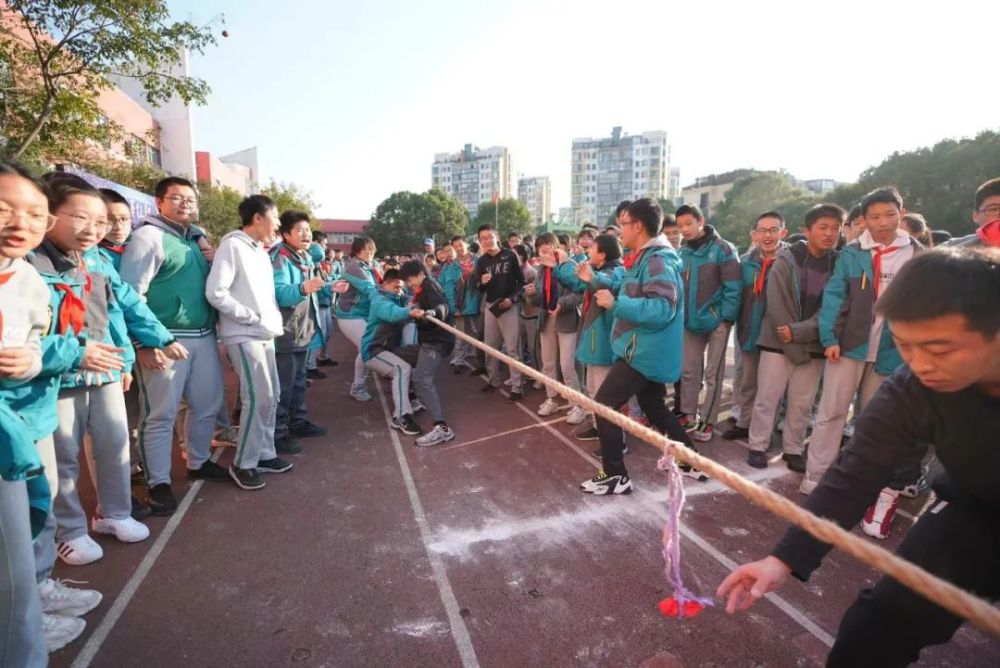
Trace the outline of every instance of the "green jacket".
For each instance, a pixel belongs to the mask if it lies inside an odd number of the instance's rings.
[[[584,295],[582,312],[577,343],[576,359],[580,364],[600,366],[611,366],[614,361],[614,354],[611,343],[613,315],[598,305],[592,297],[597,288],[585,283],[575,275],[575,262],[563,262],[557,268],[557,279],[568,289]],[[606,275],[608,289],[617,294],[625,270],[621,260],[608,261],[594,272]]]
[[[742,275],[742,292],[739,318],[736,322],[737,342],[743,351],[752,352],[757,351],[757,343],[766,307],[766,285],[770,278],[770,273],[773,268],[773,261],[769,268],[768,273],[765,277],[764,288],[760,294],[755,294],[755,287],[759,279],[763,263],[763,257],[761,251],[755,247],[740,257],[740,264]],[[779,251],[788,245],[781,241],[777,250]]]
[[[723,321],[735,322],[739,315],[742,280],[737,250],[733,245],[720,237],[711,225],[704,225],[705,235],[698,240],[686,243],[679,251],[683,266],[683,284],[686,297],[685,326],[689,331],[696,333],[709,333],[715,331]]]

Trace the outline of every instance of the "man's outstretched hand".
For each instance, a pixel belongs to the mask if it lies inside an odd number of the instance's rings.
[[[718,598],[727,598],[726,611],[730,614],[748,609],[767,593],[777,590],[784,584],[791,570],[785,563],[773,556],[769,556],[764,559],[739,566],[720,584],[716,594]]]

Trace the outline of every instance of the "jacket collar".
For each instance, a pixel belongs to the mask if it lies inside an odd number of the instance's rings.
[[[67,273],[77,268],[78,264],[73,256],[64,252],[47,239],[44,239],[39,247],[34,250],[36,256],[43,259],[42,265],[45,270],[51,267],[52,273],[59,274]]]
[[[882,246],[873,240],[868,230],[865,230],[857,240],[859,247],[863,250],[871,250]],[[887,246],[902,248],[910,245],[912,239],[904,230],[898,229],[897,230],[895,239]]]
[[[192,238],[192,225],[185,226],[170,220],[160,214],[155,214],[145,218],[140,221],[139,226],[151,225],[180,238],[187,239]]]
[[[708,245],[719,237],[715,229],[712,225],[706,224],[704,227],[704,233],[702,236],[695,240],[685,242],[685,245],[693,251],[696,251]]]

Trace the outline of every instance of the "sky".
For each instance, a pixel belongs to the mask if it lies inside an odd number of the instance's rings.
[[[262,178],[296,183],[311,191],[323,218],[368,218],[382,199],[399,190],[427,191],[434,153],[459,151],[464,144],[509,147],[517,175],[551,177],[553,211],[569,204],[570,157],[573,138],[609,136],[614,125],[631,134],[664,129],[684,186],[703,176],[738,168],[785,169],[801,179],[828,178],[849,182],[890,154],[1000,127],[1000,93],[993,73],[1000,3],[959,0],[930,4],[880,0],[829,2],[724,2],[507,0],[495,3],[464,0],[284,0],[167,0],[173,16],[205,24],[222,12],[230,36],[192,60],[192,74],[207,80],[213,91],[206,106],[194,109],[195,146],[219,156],[257,145]]]

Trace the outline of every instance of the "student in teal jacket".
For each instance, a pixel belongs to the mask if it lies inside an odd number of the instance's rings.
[[[478,256],[470,251],[469,246],[463,237],[457,236],[452,239],[451,244],[457,255],[454,262],[459,269],[459,279],[455,289],[456,300],[455,305],[455,312],[458,318],[455,325],[469,336],[482,340],[481,306],[482,294],[474,284],[474,278]],[[455,373],[462,373],[465,364],[473,366],[473,374],[485,373],[484,354],[476,348],[457,339],[452,358],[452,368]]]
[[[348,290],[338,297],[335,313],[339,327],[345,336],[359,351],[354,364],[354,376],[350,392],[350,397],[360,402],[372,401],[372,397],[366,386],[366,368],[360,354],[361,339],[365,331],[370,305],[366,287],[377,287],[381,281],[381,276],[372,263],[377,250],[374,240],[369,237],[361,235],[353,238],[349,258],[344,265],[342,279],[346,280],[349,286]]]
[[[631,202],[621,216],[622,244],[635,249],[626,259],[617,295],[609,289],[614,279],[606,274],[583,270],[580,279],[598,288],[594,295],[597,305],[609,311],[613,317],[612,336],[613,366],[594,397],[596,401],[616,411],[634,395],[653,427],[675,440],[690,444],[690,440],[674,415],[665,405],[665,383],[674,383],[680,375],[681,349],[684,307],[680,275],[681,261],[662,235],[658,235],[664,214],[658,203],[648,197]],[[622,429],[598,416],[597,425],[600,436],[603,467],[595,477],[581,484],[581,491],[597,495],[630,493],[633,487],[624,463],[624,442]]]

